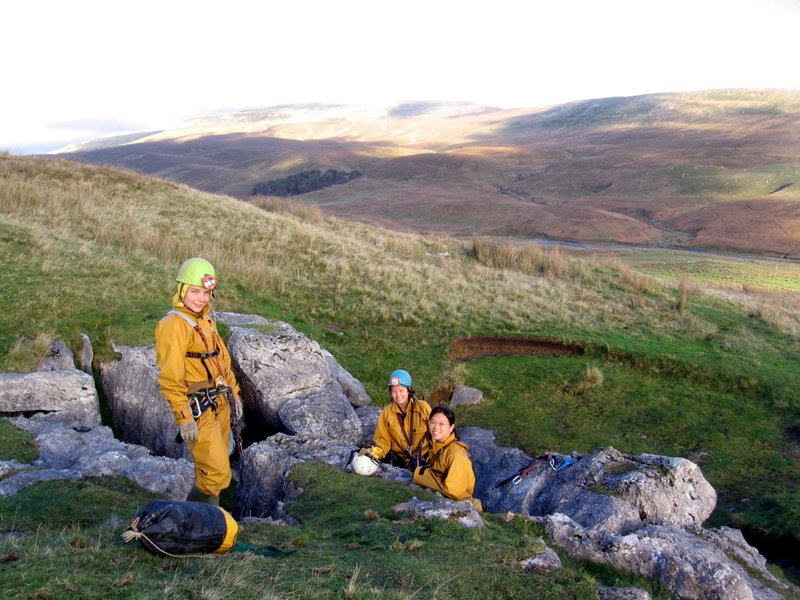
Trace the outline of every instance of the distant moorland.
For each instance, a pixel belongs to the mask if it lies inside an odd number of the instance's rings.
[[[504,110],[471,104],[416,102],[379,110],[337,105],[289,105],[194,120],[181,129],[98,141],[71,150],[63,156],[97,164],[116,165],[247,201],[255,186],[313,170],[361,172],[361,178],[297,196],[337,216],[406,231],[441,232],[458,236],[484,235],[741,251],[779,257],[800,257],[800,91],[770,90],[716,90],[587,100],[546,108]]]

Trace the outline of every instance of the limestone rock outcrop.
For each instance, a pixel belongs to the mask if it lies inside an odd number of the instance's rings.
[[[120,355],[120,360],[101,363],[99,368],[102,385],[115,427],[122,432],[122,437],[126,442],[144,446],[157,455],[175,458],[189,458],[190,454],[186,445],[177,438],[178,431],[171,408],[165,399],[161,396],[157,380],[158,370],[154,347],[132,347],[121,345],[113,345],[114,350]]]
[[[332,357],[323,352],[319,345],[286,324],[278,322],[273,324],[274,331],[266,332],[238,327],[233,327],[228,344],[242,391],[248,426],[263,427],[272,432],[315,435],[340,439],[355,443],[362,437],[361,425],[346,391],[332,371],[329,362]],[[347,389],[353,389],[352,378],[348,378]],[[356,398],[357,404],[364,399]],[[336,369],[341,376],[342,369]]]
[[[697,465],[686,459],[648,454],[626,455],[611,447],[602,448],[586,456],[553,454],[548,457],[527,457],[517,449],[496,446],[492,432],[477,428],[464,428],[462,438],[470,447],[477,477],[476,494],[488,511],[517,513],[542,521],[552,542],[572,558],[600,563],[658,580],[677,598],[695,599],[714,598],[736,600],[753,598],[771,600],[785,597],[791,587],[773,576],[766,568],[766,562],[756,549],[748,545],[739,531],[726,528],[704,530],[701,526],[715,508],[717,496]]]
[[[41,481],[56,479],[76,480],[86,477],[125,477],[151,492],[167,499],[183,500],[191,488],[194,477],[193,463],[186,460],[152,456],[145,447],[121,442],[115,439],[110,428],[104,426],[86,427],[74,427],[64,423],[24,417],[18,417],[11,420],[15,426],[32,434],[40,456],[29,465],[18,463],[14,464],[14,472],[0,481],[0,496],[11,495],[28,486]]]
[[[91,376],[73,367],[69,369],[36,371],[25,373],[0,373],[0,413],[13,414],[35,414],[35,418],[64,423],[82,427],[93,427],[101,423],[98,394]]]
[[[695,463],[684,458],[648,454],[628,455],[608,446],[586,455],[551,453],[531,458],[519,449],[498,446],[492,431],[470,426],[461,430],[462,440],[468,445],[476,475],[475,495],[488,511],[539,521],[553,544],[573,559],[593,561],[660,581],[675,598],[764,599],[797,598],[797,590],[770,574],[763,556],[733,528],[705,529],[701,527],[716,505],[716,493]],[[186,448],[176,443],[173,413],[158,391],[154,349],[116,346],[121,359],[98,367],[103,388],[116,426],[129,444],[114,439],[111,429],[100,425],[99,401],[93,378],[83,371],[65,367],[73,359],[66,346],[54,345],[55,351],[38,372],[0,374],[0,412],[17,415],[11,423],[33,435],[41,456],[31,464],[0,460],[0,496],[12,494],[38,481],[99,476],[122,476],[165,498],[184,499],[194,478],[192,462],[181,457]],[[238,518],[283,518],[282,505],[301,492],[287,483],[293,466],[308,461],[320,461],[346,471],[356,449],[370,444],[381,408],[370,405],[362,384],[339,366],[331,354],[284,323],[258,322],[267,332],[239,327],[244,318],[229,313],[224,317],[233,323],[229,346],[242,388],[247,422],[267,431],[266,438],[248,446],[239,458],[234,513]],[[468,527],[483,526],[483,519],[468,502],[455,502],[442,498],[432,502],[413,499],[397,507],[417,518],[448,518]],[[560,568],[558,556],[551,550],[524,560],[520,568],[541,572]],[[374,476],[410,485],[409,495],[421,491],[408,471],[382,464]],[[630,588],[598,588],[598,598],[648,598],[647,592]]]
[[[351,444],[335,442],[328,438],[310,437],[278,433],[259,443],[248,447],[240,458],[239,471],[239,484],[236,489],[235,498],[234,517],[261,517],[278,516],[277,511],[281,503],[292,496],[293,491],[287,488],[286,478],[294,465],[308,461],[321,461],[343,470],[348,464],[355,448]]]

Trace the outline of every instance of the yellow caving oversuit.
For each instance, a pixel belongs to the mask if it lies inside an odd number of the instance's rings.
[[[237,399],[241,393],[231,368],[230,355],[216,328],[216,324],[209,315],[209,305],[205,306],[201,314],[196,314],[185,306],[181,299],[181,284],[172,301],[174,310],[161,319],[155,330],[156,356],[159,369],[158,381],[162,395],[170,404],[178,427],[187,424],[193,417],[189,402],[188,394],[222,385],[231,387]],[[198,440],[188,442],[195,464],[195,488],[207,496],[218,497],[220,492],[229,486],[231,479],[229,456],[231,437],[230,409],[226,395],[221,393],[214,398],[218,407],[205,410],[196,421],[198,429]],[[211,355],[218,348],[218,354],[212,358],[187,357],[187,353]],[[192,327],[185,317],[189,317],[199,330]]]
[[[368,452],[377,460],[384,460],[389,454],[389,459],[393,458],[390,453],[401,459],[405,460],[424,455],[427,451],[427,425],[431,410],[430,406],[426,401],[409,398],[406,413],[394,402],[385,407],[380,414],[373,438],[373,445]],[[406,466],[398,464],[395,466]]]
[[[415,469],[413,477],[414,483],[434,490],[453,500],[469,500],[477,510],[482,511],[482,506],[479,500],[473,497],[475,482],[475,477],[467,445],[456,439],[455,434],[451,434],[443,443],[433,441],[428,456],[429,466],[422,466]]]

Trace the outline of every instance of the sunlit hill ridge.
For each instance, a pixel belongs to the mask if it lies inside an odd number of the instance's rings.
[[[362,172],[359,179],[298,196],[303,202],[316,204],[338,216],[412,231],[488,235],[733,250],[797,258],[800,249],[800,92],[783,90],[718,90],[589,100],[543,108],[505,110],[466,103],[415,102],[382,109],[334,105],[294,105],[273,107],[198,119],[176,130],[98,141],[64,155],[89,162],[120,166],[246,200],[256,184],[314,169]]]

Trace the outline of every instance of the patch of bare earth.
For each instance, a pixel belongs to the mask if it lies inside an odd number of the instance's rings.
[[[457,339],[448,346],[448,359],[453,361],[462,360],[469,360],[489,356],[528,355],[548,355],[552,356],[569,355],[582,355],[586,352],[582,346],[551,339],[528,337],[478,336]]]
[[[567,343],[557,340],[529,337],[477,336],[460,338],[451,343],[448,348],[448,359],[454,361],[475,359],[488,356],[531,355],[547,355],[551,356],[570,355],[582,355],[586,352],[580,345]],[[433,390],[429,395],[421,397],[432,406],[449,405],[454,389],[451,385],[443,385]]]

